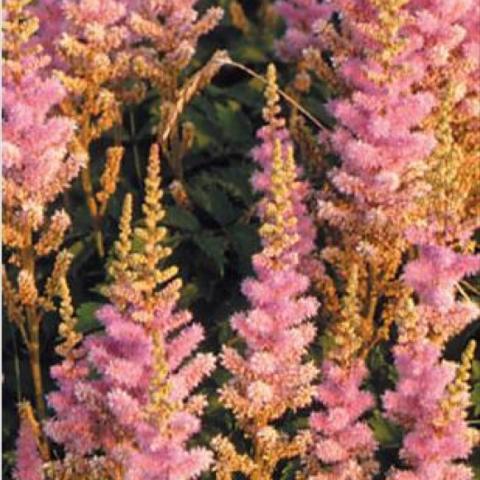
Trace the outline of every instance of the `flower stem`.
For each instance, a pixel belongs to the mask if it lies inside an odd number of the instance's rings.
[[[98,254],[102,259],[105,255],[103,240],[103,236],[101,228],[101,218],[98,211],[98,206],[94,194],[90,169],[88,163],[87,166],[82,169],[81,176],[82,186],[85,194],[87,206],[89,210],[93,223],[93,227],[94,231],[93,234]]]

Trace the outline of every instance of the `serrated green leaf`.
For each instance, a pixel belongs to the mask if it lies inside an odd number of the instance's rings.
[[[78,320],[75,328],[78,332],[85,333],[96,330],[102,327],[100,323],[97,319],[95,314],[98,309],[103,305],[97,302],[86,302],[77,307],[76,313]]]
[[[480,383],[476,383],[478,384],[475,384],[471,392],[471,398],[472,404],[474,408],[474,415],[476,416],[480,415]]]
[[[206,256],[213,264],[220,275],[223,276],[225,263],[226,262],[225,253],[226,248],[225,239],[208,232],[193,236],[193,241],[195,244]]]
[[[194,202],[198,206],[209,214],[221,225],[225,225],[230,223],[238,217],[239,213],[238,209],[234,207],[227,194],[223,191],[213,185],[206,186],[201,184],[201,182],[197,182],[197,185],[193,184],[193,186],[187,189],[190,197]]]
[[[237,223],[231,226],[227,229],[227,234],[233,248],[238,257],[240,273],[244,276],[251,273],[251,261],[252,255],[260,249],[260,239],[256,227],[248,224]]]
[[[199,150],[219,148],[218,135],[218,127],[212,122],[208,118],[204,113],[193,109],[184,117],[195,125],[195,148]]]
[[[166,208],[166,215],[162,222],[167,226],[172,227],[191,232],[194,232],[200,230],[201,226],[198,220],[192,213],[185,209],[175,205],[176,206],[170,206]]]
[[[228,89],[227,93],[230,98],[237,100],[241,104],[253,108],[257,107],[262,104],[263,100],[263,84],[256,82],[249,81],[240,83]]]
[[[396,425],[383,417],[379,411],[375,411],[373,417],[368,420],[368,422],[373,431],[375,437],[378,442],[382,445],[394,446],[395,445],[400,445],[402,437],[402,432],[401,428]]]
[[[234,143],[241,144],[243,148],[248,149],[253,141],[253,132],[251,123],[248,117],[238,108],[235,109],[235,103],[231,101],[227,105],[217,102],[215,104],[215,109],[221,131],[225,140],[229,143]]]
[[[250,180],[252,169],[250,165],[237,165],[214,170],[214,176],[210,179],[235,198],[240,200],[248,205],[252,203],[254,198],[250,182]]]
[[[188,283],[182,288],[181,295],[179,302],[179,308],[188,308],[191,303],[199,296],[199,290],[197,286],[193,283]]]

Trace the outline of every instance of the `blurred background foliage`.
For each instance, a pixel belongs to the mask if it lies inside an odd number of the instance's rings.
[[[192,101],[180,119],[192,135],[191,147],[182,158],[181,173],[169,167],[168,161],[163,162],[163,183],[167,213],[165,223],[170,229],[169,241],[174,249],[172,261],[179,266],[184,282],[182,305],[191,309],[196,319],[204,325],[207,336],[202,348],[218,354],[223,344],[235,345],[236,341],[229,326],[229,316],[246,305],[240,291],[241,280],[251,274],[251,257],[260,247],[254,210],[256,197],[251,188],[249,179],[254,167],[249,153],[255,144],[255,131],[262,126],[263,83],[235,67],[225,66],[206,89]],[[285,89],[295,76],[295,65],[282,65],[275,54],[275,39],[281,36],[284,27],[273,11],[273,2],[268,0],[204,0],[197,3],[201,11],[212,5],[221,5],[226,12],[221,24],[212,32],[202,38],[194,60],[185,73],[187,77],[202,66],[216,49],[226,49],[232,59],[263,75],[269,62],[275,62],[279,71],[280,87]],[[105,149],[120,137],[126,152],[117,191],[109,203],[104,225],[106,249],[110,250],[118,234],[117,225],[125,192],[132,192],[138,209],[143,193],[143,183],[149,147],[154,139],[154,128],[159,122],[161,99],[155,91],[150,91],[142,103],[130,108],[125,114],[122,128],[108,133],[92,147],[94,178],[98,183],[104,161]],[[71,215],[72,225],[65,244],[75,255],[69,276],[69,281],[79,322],[78,328],[85,334],[100,330],[94,312],[105,300],[98,290],[105,281],[105,261],[98,257],[92,237],[91,223],[78,180],[61,200]],[[20,399],[33,397],[27,353],[18,334],[7,320],[3,324],[3,478],[9,478],[14,458],[14,447],[17,425],[16,403]],[[248,443],[235,428],[233,416],[221,407],[215,397],[215,391],[228,377],[224,370],[219,367],[203,388],[211,400],[203,421],[204,430],[195,440],[205,445],[217,433],[224,432],[248,450]],[[370,353],[368,364],[372,374],[368,388],[378,396],[394,384],[395,376],[388,345],[382,344]],[[385,467],[397,463],[402,432],[384,419],[379,411],[375,411],[369,421],[382,448],[380,460]],[[53,349],[57,341],[58,318],[52,315],[42,325],[42,368],[47,392],[55,387],[48,375],[49,369],[57,360]],[[325,124],[330,123],[323,106],[328,96],[324,85],[317,81],[301,103]],[[448,346],[447,357],[458,359],[469,338],[479,337],[480,325],[478,320]],[[473,417],[480,417],[480,361],[475,361],[473,373]],[[293,419],[287,417],[281,424],[286,432],[307,425],[307,411]],[[293,479],[299,463],[281,464],[275,477],[282,480]],[[320,358],[322,346],[328,339],[320,336],[313,349],[313,357]],[[478,449],[472,459],[480,480],[480,453]],[[242,5],[245,17],[239,26],[235,5]],[[299,151],[296,156],[310,173],[312,167]],[[313,182],[321,181],[322,174],[314,167]],[[319,314],[318,326],[321,333],[325,321]],[[212,473],[203,478],[215,478]]]

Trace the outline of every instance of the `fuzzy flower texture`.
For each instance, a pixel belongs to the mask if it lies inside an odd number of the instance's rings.
[[[317,480],[355,480],[369,479],[378,467],[373,459],[373,454],[377,447],[372,432],[366,422],[359,420],[364,414],[374,406],[374,397],[368,392],[362,392],[360,388],[367,375],[367,370],[363,361],[359,359],[347,367],[338,365],[329,360],[324,361],[322,368],[322,381],[317,390],[316,398],[324,407],[322,411],[312,413],[310,420],[311,429],[315,433],[314,456],[325,465],[330,465],[329,469],[321,469],[311,478]]]
[[[155,145],[151,151],[143,210],[145,215],[144,226],[135,229],[135,235],[145,240],[145,250],[141,254],[132,252],[132,233],[130,225],[132,212],[132,198],[127,196],[122,216],[120,240],[115,244],[116,258],[109,269],[115,281],[108,290],[111,302],[98,310],[97,317],[105,328],[105,335],[90,335],[62,364],[51,369],[60,389],[49,396],[49,403],[57,414],[48,423],[46,431],[53,440],[64,445],[68,453],[81,458],[101,450],[108,461],[113,462],[122,478],[133,480],[163,479],[178,480],[193,478],[210,466],[212,455],[202,447],[187,448],[186,442],[200,429],[199,415],[205,404],[204,397],[190,393],[214,367],[214,357],[210,354],[192,354],[203,338],[203,329],[197,324],[191,324],[191,313],[176,308],[181,282],[175,278],[177,267],[157,268],[159,261],[163,265],[171,250],[161,245],[167,231],[157,224],[165,214],[160,202],[162,194],[160,186],[158,149]]]
[[[220,457],[220,475],[238,470],[255,478],[269,478],[280,459],[297,455],[303,447],[302,437],[298,436],[291,442],[269,424],[280,417],[287,411],[305,407],[310,403],[313,393],[312,381],[318,372],[312,363],[303,363],[303,357],[315,334],[315,329],[308,319],[315,315],[318,305],[315,299],[305,294],[309,286],[309,279],[301,273],[301,263],[313,248],[314,230],[307,216],[304,200],[309,186],[297,179],[298,171],[294,162],[292,148],[282,119],[277,117],[279,110],[275,68],[270,64],[268,72],[267,105],[263,114],[268,124],[259,133],[262,143],[252,154],[262,169],[254,176],[253,185],[265,195],[257,208],[262,225],[260,229],[263,250],[252,258],[256,277],[243,280],[242,291],[249,301],[251,309],[235,314],[230,324],[247,346],[244,356],[231,347],[224,347],[222,355],[223,364],[233,375],[233,379],[221,389],[220,396],[225,406],[232,409],[243,431],[253,438],[255,447],[251,461],[232,454],[226,440],[216,442]],[[231,478],[226,475],[218,478]]]
[[[10,214],[17,216],[20,223],[28,221],[37,228],[42,224],[45,207],[58,196],[78,173],[85,160],[84,155],[70,153],[69,143],[73,140],[75,125],[72,121],[58,114],[56,110],[66,94],[60,82],[49,74],[48,67],[50,58],[42,53],[41,49],[30,45],[27,41],[36,31],[38,27],[37,19],[18,9],[15,1],[11,0],[5,6],[5,17],[3,22],[4,36],[4,50],[3,101],[2,105],[3,153],[3,203],[10,219]]]

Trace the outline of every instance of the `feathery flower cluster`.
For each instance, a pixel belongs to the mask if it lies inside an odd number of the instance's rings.
[[[375,405],[373,394],[361,390],[362,384],[367,378],[368,372],[360,352],[364,344],[361,331],[363,327],[358,303],[358,268],[354,267],[350,273],[348,283],[339,316],[330,327],[330,332],[334,345],[323,361],[321,370],[322,378],[317,388],[316,399],[322,406],[322,410],[311,414],[310,419],[310,427],[313,434],[313,449],[309,463],[309,468],[312,478],[319,480],[349,479],[354,478],[359,480],[372,478],[379,468],[373,456],[377,446],[369,426],[360,418]]]
[[[129,25],[132,31],[137,37],[147,41],[147,47],[135,49],[134,67],[139,74],[149,79],[161,92],[176,86],[169,83],[189,64],[196,49],[199,38],[215,27],[223,15],[223,10],[218,7],[211,7],[201,18],[195,8],[196,0],[155,0],[147,2],[143,0],[130,0],[135,8],[129,19]]]
[[[276,81],[276,71],[272,64],[268,66],[267,74],[266,105],[263,111],[263,116],[266,123],[256,134],[261,143],[252,150],[253,158],[260,168],[253,176],[252,183],[255,190],[266,195],[272,190],[272,174],[275,143],[280,140],[283,152],[293,147],[289,131],[285,126],[285,120],[279,114],[281,110],[278,104],[279,100],[278,89]],[[312,191],[307,180],[298,180],[294,183],[291,195],[291,199],[294,215],[297,219],[294,231],[298,234],[298,239],[294,247],[298,254],[303,272],[312,280],[322,269],[321,265],[313,259],[312,255],[315,245],[316,230],[308,211],[307,202]],[[296,167],[297,179],[304,173],[300,167]],[[259,204],[260,215],[264,215],[263,206]]]
[[[333,11],[330,2],[320,2],[317,0],[281,0],[276,2],[275,7],[279,14],[284,18],[287,28],[284,37],[277,43],[278,52],[281,57],[286,60],[297,60],[301,58],[305,49],[318,46],[318,36],[316,30],[317,22]]]
[[[407,471],[395,470],[391,472],[388,478],[394,480],[443,480],[449,478],[461,480],[473,480],[473,472],[468,466],[457,463],[458,460],[466,460],[478,438],[478,432],[467,425],[466,418],[466,410],[470,405],[468,385],[469,371],[474,351],[474,343],[470,344],[464,354],[462,365],[457,369],[455,364],[441,359],[442,351],[440,347],[427,340],[419,340],[395,347],[395,364],[399,374],[399,380],[395,391],[385,393],[384,403],[387,414],[407,429],[400,454],[402,458],[412,469]]]
[[[2,119],[3,139],[3,193],[2,197],[7,222],[5,239],[15,245],[15,239],[28,223],[35,232],[44,222],[44,210],[69,184],[78,173],[85,159],[80,153],[70,154],[69,145],[73,140],[75,124],[66,117],[56,114],[55,110],[67,93],[58,80],[51,77],[47,68],[51,59],[40,49],[29,44],[30,39],[38,27],[38,20],[20,7],[20,1],[6,1],[5,10],[6,18],[3,23],[4,37],[4,59]]]
[[[76,140],[87,153],[92,141],[96,140],[104,133],[121,122],[121,104],[122,80],[126,79],[130,72],[130,56],[128,52],[130,33],[126,25],[127,7],[125,0],[62,0],[37,4],[32,10],[39,15],[42,21],[36,41],[50,53],[54,60],[52,67],[68,94],[61,104],[62,112],[77,123]],[[107,201],[115,187],[117,178],[111,170],[112,164],[107,161],[104,174],[112,179],[109,191],[102,190],[95,195],[90,168],[91,159],[89,155],[82,171],[82,185],[94,228],[98,253],[103,257],[104,251],[101,229],[102,220],[105,213]],[[131,86],[129,96],[137,99],[143,93],[135,86]]]
[[[234,376],[220,391],[220,397],[224,405],[233,411],[241,428],[253,444],[252,457],[237,454],[233,445],[225,438],[217,438],[213,441],[219,457],[217,466],[218,478],[230,478],[236,470],[252,478],[270,478],[279,461],[305,452],[307,437],[301,432],[291,440],[270,423],[282,417],[287,410],[295,410],[309,405],[314,392],[312,382],[318,372],[311,362],[304,363],[303,358],[315,334],[315,329],[308,319],[315,315],[318,306],[315,298],[304,295],[309,285],[308,277],[300,273],[300,260],[312,247],[312,238],[306,247],[300,240],[302,231],[311,227],[301,218],[306,214],[301,204],[304,187],[299,184],[291,145],[281,145],[286,138],[284,130],[274,130],[284,123],[277,118],[278,102],[274,66],[269,66],[269,87],[266,92],[267,104],[264,115],[269,125],[259,134],[265,143],[253,153],[263,169],[254,179],[254,185],[263,191],[264,197],[259,205],[258,213],[262,223],[260,230],[263,250],[252,258],[256,277],[244,280],[242,290],[252,306],[249,311],[236,314],[231,319],[232,327],[246,343],[246,351],[244,355],[229,347],[224,347],[222,355],[223,364]]]
[[[320,461],[322,465],[328,465],[329,469],[316,468],[317,472],[311,478],[317,480],[366,480],[372,478],[378,467],[373,458],[373,453],[377,447],[371,431],[366,423],[358,419],[374,406],[373,396],[367,392],[362,392],[360,388],[368,373],[362,359],[357,359],[347,366],[341,366],[329,360],[324,361],[322,367],[322,381],[317,390],[316,398],[325,407],[324,411],[314,412],[310,418],[310,426],[315,433],[314,454],[316,459]]]
[[[31,405],[25,402],[19,405],[20,423],[20,427],[17,440],[17,457],[16,468],[14,474],[15,480],[42,480],[42,473],[43,461],[40,454],[39,441],[39,436],[40,428],[38,424],[35,420]]]
[[[66,358],[63,363],[53,368],[52,374],[61,388],[49,396],[49,403],[56,412],[55,417],[47,423],[46,430],[52,439],[64,445],[68,453],[81,458],[98,450],[103,452],[107,461],[116,465],[117,474],[126,479],[187,479],[195,477],[209,466],[212,460],[211,453],[202,447],[187,448],[186,443],[200,428],[199,416],[205,404],[203,396],[190,394],[212,370],[215,362],[212,354],[192,354],[203,338],[202,328],[197,324],[186,325],[192,320],[189,311],[175,310],[182,282],[176,278],[177,268],[164,265],[171,249],[162,245],[167,233],[159,224],[165,214],[161,201],[158,146],[154,145],[151,150],[146,185],[146,197],[143,205],[144,225],[131,232],[132,196],[127,196],[122,214],[120,238],[115,247],[116,256],[109,267],[114,283],[107,289],[111,302],[97,312],[98,319],[105,327],[105,335],[91,335]],[[137,252],[132,250],[133,235],[143,243],[143,251]]]
[[[471,128],[478,124],[478,113],[473,106],[478,100],[478,89],[470,82],[478,73],[478,34],[473,31],[480,21],[478,5],[469,0],[454,2],[405,1],[401,0],[356,2],[337,0],[315,4],[315,14],[306,21],[294,7],[298,2],[281,2],[280,9],[287,21],[286,46],[293,45],[293,51],[282,52],[288,57],[309,57],[317,62],[320,75],[325,67],[320,51],[330,52],[329,66],[337,73],[342,85],[342,98],[331,101],[329,108],[338,122],[333,132],[321,135],[342,159],[341,167],[330,171],[330,179],[338,193],[326,189],[319,199],[319,218],[340,229],[347,251],[328,248],[323,257],[343,264],[355,253],[374,252],[375,263],[370,253],[368,274],[370,289],[386,296],[396,286],[398,297],[388,316],[399,322],[402,343],[394,350],[400,378],[396,394],[387,394],[386,400],[398,395],[397,407],[386,408],[391,418],[398,421],[401,415],[395,415],[395,408],[410,410],[410,420],[401,422],[407,430],[402,457],[415,470],[391,473],[397,478],[458,478],[470,478],[467,467],[456,466],[451,462],[467,457],[472,445],[464,418],[466,403],[459,402],[439,430],[437,422],[449,395],[441,375],[451,379],[453,375],[440,360],[443,345],[479,315],[473,302],[456,300],[456,285],[463,277],[478,270],[478,258],[460,253],[469,249],[469,238],[478,224],[478,153],[472,145],[476,137]],[[413,242],[419,245],[419,258],[407,264],[403,281],[417,292],[420,302],[416,308],[408,301],[404,310],[399,301],[406,289],[395,280],[402,260],[401,256]],[[422,411],[408,403],[407,393],[418,388],[416,401],[423,402],[427,395],[424,380],[431,377],[437,388],[426,401]],[[436,435],[431,452],[422,453],[422,442],[431,436]],[[295,50],[295,41],[287,42],[290,37],[303,39],[302,52]],[[458,436],[452,436],[452,450],[448,452],[448,435],[456,429]],[[433,461],[439,464],[438,470],[432,470]]]
[[[378,232],[395,224],[400,232],[416,217],[417,200],[429,190],[422,177],[425,166],[425,161],[434,149],[436,141],[432,132],[419,131],[419,127],[435,106],[435,97],[428,91],[414,91],[413,86],[423,79],[426,67],[419,55],[419,47],[413,38],[406,38],[402,33],[411,20],[403,7],[405,2],[394,0],[386,2],[371,2],[363,11],[349,2],[331,2],[342,13],[342,29],[347,32],[355,49],[350,56],[333,60],[338,64],[338,73],[351,91],[349,98],[330,101],[330,110],[337,120],[338,125],[328,139],[333,149],[342,159],[342,166],[330,172],[332,182],[340,192],[352,198],[354,209],[350,211],[321,203],[320,214],[336,223],[335,216],[347,222],[350,214],[352,223],[371,225]],[[367,60],[361,58],[367,52]]]
[[[384,404],[387,415],[406,429],[401,456],[412,470],[391,472],[390,477],[395,480],[415,479],[419,480],[452,478],[466,480],[474,478],[472,470],[465,465],[457,464],[457,460],[466,460],[473,448],[476,439],[475,430],[469,427],[466,421],[467,410],[470,406],[468,386],[468,373],[474,350],[473,344],[468,347],[463,358],[463,364],[457,368],[455,363],[441,360],[442,350],[448,340],[462,331],[479,313],[478,307],[469,300],[463,301],[456,300],[456,285],[466,275],[476,272],[480,267],[480,257],[456,253],[449,248],[432,245],[420,246],[418,259],[408,263],[405,269],[404,279],[418,294],[419,304],[412,309],[409,321],[399,322],[401,343],[394,348],[395,363],[399,376],[396,390],[385,393]]]
[[[39,292],[39,286],[45,279],[36,271],[38,259],[59,251],[70,222],[69,215],[62,209],[57,210],[47,222],[47,214],[52,203],[77,175],[85,160],[85,156],[74,142],[75,124],[67,118],[58,114],[59,103],[65,98],[66,92],[59,82],[50,76],[47,68],[50,60],[37,45],[32,45],[31,39],[38,27],[38,19],[27,11],[28,1],[10,0],[4,4],[3,30],[4,34],[3,57],[4,63],[2,118],[3,140],[2,195],[3,217],[3,243],[7,248],[8,266],[4,266],[2,274],[4,289],[3,299],[12,322],[19,328],[29,353],[35,392],[37,412],[42,418],[45,414],[39,352],[40,326],[46,312],[55,310],[54,298],[57,294],[58,281],[65,276],[68,264],[64,254],[58,254],[51,276],[46,282],[44,292]]]

